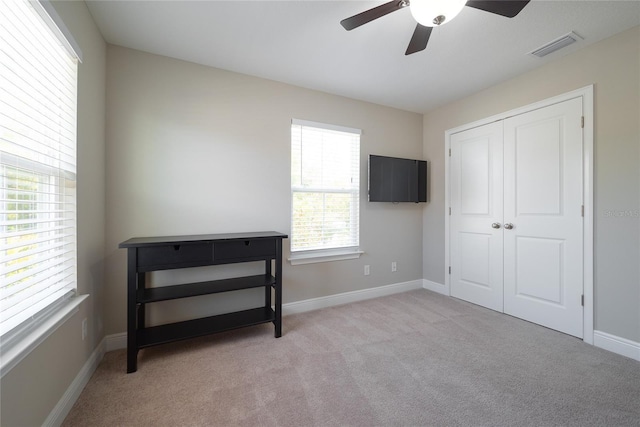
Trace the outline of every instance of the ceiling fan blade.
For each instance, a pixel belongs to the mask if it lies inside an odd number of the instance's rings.
[[[488,12],[511,18],[515,17],[529,2],[531,0],[518,0],[514,1],[508,0],[469,0],[465,5]]]
[[[426,47],[433,27],[424,26],[418,23],[411,39],[407,49],[404,55],[408,55],[424,50]]]
[[[408,2],[404,0],[393,0],[348,18],[344,19],[339,23],[347,30],[351,30],[402,8],[408,6]]]

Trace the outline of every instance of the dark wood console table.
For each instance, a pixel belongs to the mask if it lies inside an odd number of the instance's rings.
[[[119,247],[128,249],[127,334],[127,373],[137,371],[137,352],[142,348],[257,324],[273,322],[275,327],[275,337],[281,337],[282,280],[282,241],[287,235],[275,232],[253,232],[245,233],[133,238],[121,243]],[[154,302],[259,287],[265,287],[265,306],[247,310],[152,327],[145,326],[145,305]],[[153,271],[245,262],[265,261],[265,274],[203,282],[150,288],[145,287],[146,273]],[[274,311],[271,301],[271,287],[275,294]],[[275,260],[275,272],[272,272],[272,260]]]

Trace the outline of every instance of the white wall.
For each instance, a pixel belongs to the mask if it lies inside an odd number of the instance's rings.
[[[466,98],[424,114],[424,157],[432,161],[431,202],[424,210],[424,240],[423,267],[425,279],[444,284],[444,225],[445,221],[444,164],[444,132],[449,129],[592,84],[595,85],[595,252],[594,292],[595,329],[640,343],[640,273],[638,267],[640,255],[640,28],[636,27],[530,72]]]
[[[366,252],[360,259],[291,267],[285,260],[283,276],[283,298],[285,303],[350,291],[419,279],[422,275],[422,205],[367,203],[366,198],[367,176],[367,155],[371,153],[416,158],[422,158],[422,115],[384,107],[115,46],[108,46],[107,78],[107,286],[105,294],[107,334],[126,331],[126,252],[116,246],[131,237],[273,230],[290,234],[290,125],[292,117],[362,129],[361,147],[361,247]],[[251,290],[232,295],[216,295],[155,304],[148,308],[151,322],[156,323],[248,307],[258,304],[263,291]],[[154,274],[152,280],[157,284],[201,280],[231,274],[236,267],[220,266]],[[398,272],[391,274],[390,261],[398,261]],[[371,276],[364,277],[364,264],[371,264]],[[285,258],[289,253],[289,241],[285,240]],[[288,332],[284,321],[283,333]]]
[[[85,2],[57,2],[53,5],[80,46],[84,59],[78,70],[78,171],[77,175],[78,255],[78,289],[80,294],[89,294],[89,298],[82,303],[79,311],[1,379],[1,426],[37,426],[43,423],[104,336],[102,329],[102,295],[104,283],[105,191],[105,89],[106,45],[86,7]],[[81,340],[81,320],[88,318],[89,334],[85,340]]]

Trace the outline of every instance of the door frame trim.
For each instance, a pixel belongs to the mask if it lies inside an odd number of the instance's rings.
[[[594,137],[594,86],[591,85],[553,97],[460,126],[445,131],[445,266],[445,286],[444,293],[451,296],[449,267],[450,263],[450,217],[449,212],[450,202],[450,159],[449,154],[451,135],[514,116],[543,108],[572,99],[581,98],[584,118],[583,137],[583,195],[584,213],[583,236],[583,289],[584,297],[583,320],[583,342],[593,345],[594,341],[594,244]]]

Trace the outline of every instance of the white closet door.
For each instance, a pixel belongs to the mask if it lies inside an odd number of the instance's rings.
[[[580,300],[583,293],[582,138],[581,118],[582,114],[582,99],[574,99],[504,120],[504,312],[508,314],[582,338],[583,332],[583,308]]]
[[[451,286],[451,295],[498,311],[503,311],[503,245],[502,228],[494,228],[502,223],[503,207],[503,126],[501,121],[452,135],[450,140],[451,156],[450,190],[451,208],[450,228]]]

